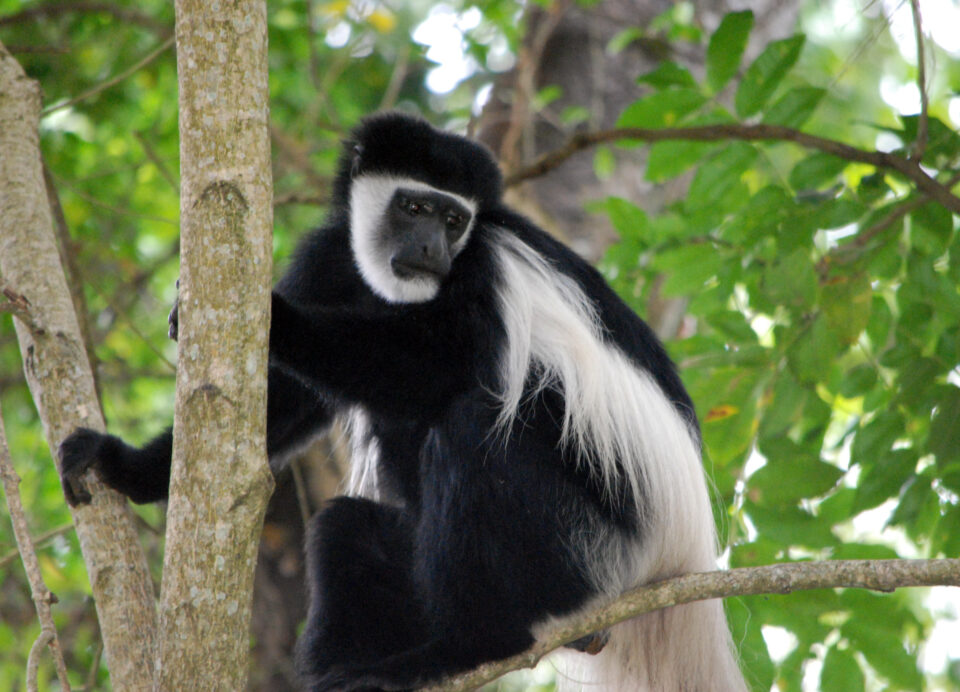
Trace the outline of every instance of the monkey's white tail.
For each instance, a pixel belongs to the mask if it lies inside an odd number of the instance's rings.
[[[747,689],[736,660],[720,600],[711,600],[680,605],[646,614],[620,624],[611,629],[611,637],[604,649],[595,656],[570,651],[558,657],[558,690],[590,692],[743,692]]]

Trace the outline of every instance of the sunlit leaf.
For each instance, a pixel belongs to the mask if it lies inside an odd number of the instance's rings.
[[[717,30],[712,35],[709,42],[706,55],[707,82],[714,92],[719,92],[736,73],[754,23],[754,14],[749,10],[725,14]]]
[[[804,35],[798,35],[770,43],[749,67],[741,80],[735,96],[736,111],[740,117],[748,117],[756,113],[765,105],[788,72],[798,59],[805,41]]]

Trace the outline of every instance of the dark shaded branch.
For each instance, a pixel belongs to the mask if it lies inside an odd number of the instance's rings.
[[[960,586],[960,559],[936,560],[850,560],[781,564],[686,575],[633,590],[611,603],[557,625],[529,650],[513,657],[485,664],[472,671],[451,677],[437,685],[427,688],[428,692],[449,692],[474,689],[511,671],[536,665],[544,656],[568,643],[602,630],[624,620],[659,609],[700,600],[762,594],[787,594],[795,591],[830,588],[863,588],[888,592],[903,587],[945,585]]]
[[[836,254],[844,258],[850,253],[857,253],[868,245],[873,239],[881,234],[898,221],[909,214],[930,202],[929,197],[921,195],[908,200],[896,206],[884,217],[869,227],[858,232],[851,242],[836,249]],[[944,186],[948,189],[952,189],[960,180],[960,172],[951,178]]]
[[[125,23],[138,25],[158,33],[167,33],[171,31],[172,27],[137,9],[116,4],[103,2],[89,2],[80,1],[40,4],[0,18],[0,26],[14,25],[29,22],[41,17],[56,17],[71,13],[95,13],[108,14]]]
[[[960,198],[952,194],[950,189],[926,173],[916,161],[891,153],[866,150],[783,126],[766,124],[719,124],[699,127],[654,129],[636,128],[625,128],[594,132],[579,133],[572,136],[564,146],[539,158],[532,164],[507,176],[504,183],[509,187],[525,180],[542,175],[557,167],[576,153],[602,143],[619,140],[639,140],[647,143],[672,140],[707,141],[737,140],[742,141],[774,141],[791,142],[836,156],[845,160],[868,164],[880,169],[895,171],[913,182],[919,190],[955,213],[960,214]]]
[[[289,191],[291,192],[280,193],[274,197],[273,204],[275,207],[287,205],[301,205],[325,207],[329,204],[330,200],[329,195],[298,191]]]
[[[918,73],[917,78],[921,101],[921,111],[919,115],[916,139],[911,157],[920,162],[925,152],[928,139],[928,101],[924,45],[923,36],[922,17],[919,5],[919,0],[911,0],[916,46],[916,54]]]

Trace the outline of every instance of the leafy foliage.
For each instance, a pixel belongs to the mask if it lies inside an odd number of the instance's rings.
[[[732,566],[844,556],[894,556],[886,537],[904,533],[911,540],[906,556],[956,556],[958,524],[958,345],[956,218],[939,204],[931,203],[901,176],[793,145],[728,142],[660,141],[651,148],[647,178],[661,181],[693,170],[688,196],[651,219],[623,199],[608,199],[603,207],[624,239],[606,258],[607,273],[640,311],[652,296],[687,297],[689,329],[672,348],[700,410],[708,465],[727,507]],[[800,689],[805,660],[819,660],[820,689],[866,689],[879,677],[898,690],[924,687],[915,652],[931,624],[907,595],[890,597],[850,592],[743,599],[749,617],[729,606],[756,689]],[[735,84],[734,114],[710,97],[736,73],[751,15],[739,13],[727,16],[708,42],[706,83],[697,85],[685,80],[642,77],[655,91],[627,108],[619,125],[652,127],[731,123],[747,117],[836,138],[838,124],[818,115],[822,103],[837,96],[803,81],[801,35],[768,44]],[[923,160],[943,182],[957,172],[956,131],[932,114]],[[882,129],[897,136],[899,154],[908,157],[916,145],[919,117],[905,116]],[[772,662],[760,631],[774,625],[790,633],[796,644],[784,659]],[[855,530],[865,512],[879,507],[868,534]],[[625,220],[640,217],[632,232]]]

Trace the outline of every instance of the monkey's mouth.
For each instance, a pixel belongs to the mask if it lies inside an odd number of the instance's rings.
[[[407,280],[413,280],[417,279],[433,281],[441,281],[446,275],[445,268],[442,268],[426,260],[422,261],[418,261],[402,260],[395,258],[390,261],[391,269],[397,277]]]

